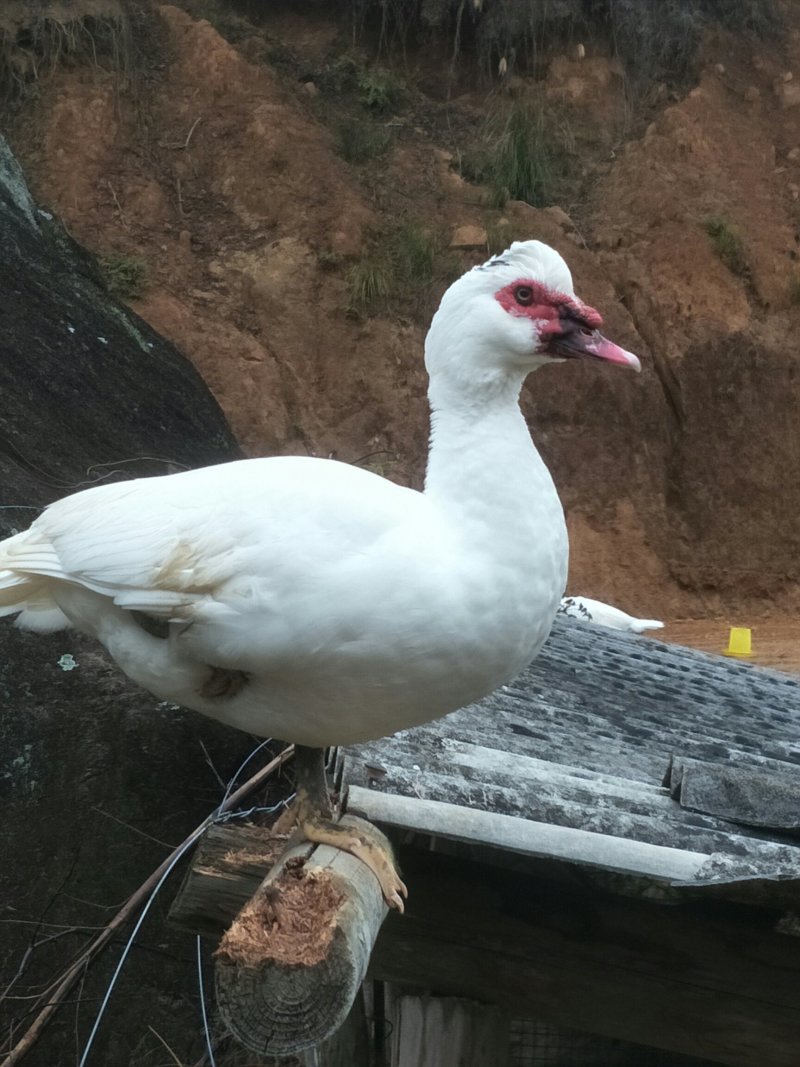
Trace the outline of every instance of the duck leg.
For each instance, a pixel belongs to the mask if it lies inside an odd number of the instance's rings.
[[[334,821],[324,768],[324,749],[295,745],[296,798],[291,806],[280,818],[274,829],[285,832],[291,825],[295,826],[292,843],[305,839],[316,844],[326,844],[350,853],[363,861],[376,875],[387,904],[403,913],[407,890],[395,868],[393,858],[384,847],[366,833],[341,825]]]

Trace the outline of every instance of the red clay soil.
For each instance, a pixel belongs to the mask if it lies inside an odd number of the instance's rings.
[[[523,397],[538,443],[554,473],[568,514],[572,548],[570,588],[647,616],[708,615],[740,605],[753,615],[800,608],[800,495],[798,246],[800,242],[800,14],[784,41],[762,46],[723,36],[707,41],[700,83],[679,99],[668,97],[641,131],[627,127],[623,79],[614,65],[587,42],[587,59],[554,58],[544,84],[515,80],[514,93],[542,93],[567,116],[577,136],[595,131],[584,161],[585,197],[577,216],[510,202],[501,214],[450,166],[459,130],[474,130],[491,102],[488,92],[471,91],[447,105],[416,90],[414,109],[393,119],[400,131],[382,163],[359,168],[341,160],[318,105],[319,88],[269,63],[276,40],[315,70],[332,49],[349,44],[338,25],[312,4],[306,16],[277,14],[234,47],[210,25],[171,5],[153,14],[163,53],[134,94],[98,68],[60,69],[24,108],[11,138],[38,198],[56,212],[76,238],[99,254],[136,254],[150,266],[151,286],[134,308],[196,361],[248,453],[302,452],[364,462],[403,483],[421,485],[427,436],[422,324],[438,293],[432,293],[423,314],[378,307],[372,314],[349,314],[347,272],[398,218],[409,218],[448,240],[458,225],[500,228],[514,238],[537,237],[555,245],[569,259],[580,295],[604,314],[610,336],[642,355],[642,376],[584,365],[550,368],[531,379]],[[708,218],[722,218],[741,235],[747,265],[740,274],[723,264],[705,228]],[[457,271],[486,255],[479,249],[455,253]],[[402,71],[412,81],[414,57]]]

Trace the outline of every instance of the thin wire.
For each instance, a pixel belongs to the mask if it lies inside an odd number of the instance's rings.
[[[91,1048],[112,993],[140,928],[156,896],[178,862],[206,829],[205,825],[196,830],[184,843],[172,860],[153,889],[152,893],[143,907],[130,935],[113,974],[99,1009],[78,1066],[85,1067]]]
[[[78,1066],[84,1067],[109,1001],[133,944],[155,898],[174,868],[189,848],[193,846],[210,825],[225,822],[234,817],[243,817],[258,812],[272,813],[285,805],[285,800],[269,808],[253,807],[246,812],[234,813],[221,811],[230,796],[237,779],[251,759],[273,740],[268,738],[262,742],[247,756],[228,783],[222,800],[213,815],[190,836],[176,854],[154,887],[139,916],[130,934],[110,981],[98,1011]],[[212,1067],[216,1067],[211,1046],[205,1004],[202,971],[198,961],[198,975],[205,1033]],[[198,935],[198,954],[200,950],[200,939]]]
[[[91,962],[96,954],[104,948],[114,929],[123,922],[127,923],[129,916],[151,884],[155,882],[108,987],[79,1065],[84,1067],[100,1022],[126,958],[141,925],[158,892],[177,863],[216,819],[224,820],[226,813],[221,809],[235,806],[285,762],[294,755],[294,746],[290,745],[235,791],[226,795],[226,799],[212,811],[168,859],[164,861],[139,889],[128,900],[83,953],[78,962]],[[44,999],[52,994],[52,1000],[45,1002],[35,1021],[3,1060],[3,1064],[14,1062],[28,1051],[53,1013],[74,984],[78,972],[73,965],[36,998],[37,1005],[42,1005]]]
[[[216,1062],[211,1037],[206,1006],[201,947],[201,937],[198,933],[196,937],[197,967],[198,982],[200,997],[200,1002],[206,1045],[211,1067],[216,1067]]]
[[[219,807],[221,808],[225,803],[233,788],[239,776],[251,760],[266,746],[272,742],[272,738],[268,738],[263,741],[254,749],[249,754],[243,761],[229,781],[226,788],[221,802]]]
[[[269,807],[259,806],[255,806],[242,811],[226,812],[216,817],[213,821],[213,825],[222,825],[228,822],[236,819],[247,818],[257,814],[273,814],[283,808],[287,807],[296,798],[296,793],[292,793],[290,796]]]

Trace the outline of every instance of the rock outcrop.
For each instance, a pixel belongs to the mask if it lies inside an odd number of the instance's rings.
[[[20,632],[4,619],[0,624],[0,792],[4,813],[0,828],[0,989],[13,983],[3,1004],[2,1039],[19,1037],[30,1022],[28,993],[54,977],[170,850],[221,800],[218,774],[226,780],[252,746],[249,738],[157,700],[133,685],[88,641],[68,632],[42,637]],[[195,370],[177,350],[109,296],[92,260],[32,201],[20,169],[4,141],[0,140],[0,511],[2,535],[26,524],[46,502],[87,484],[225,460],[238,452],[222,413]],[[193,1063],[201,1053],[195,1014],[196,987],[189,940],[163,928],[163,908],[157,906],[125,971],[97,1043],[94,1063],[144,1063],[159,1045],[148,1025]],[[25,1060],[27,1067],[70,1062],[84,1039],[120,949],[118,943],[92,971]]]

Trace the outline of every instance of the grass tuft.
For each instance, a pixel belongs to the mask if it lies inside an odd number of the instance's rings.
[[[710,239],[715,252],[724,265],[733,273],[741,277],[749,276],[750,269],[745,245],[738,231],[722,216],[709,216],[704,221],[704,228]]]
[[[118,299],[123,300],[138,299],[144,295],[149,283],[149,271],[146,262],[139,257],[114,254],[100,258],[99,263],[102,274],[109,292]]]
[[[365,310],[387,300],[391,292],[391,278],[386,264],[381,259],[365,259],[354,265],[348,273],[349,308],[353,310]]]
[[[408,292],[427,285],[433,280],[439,247],[437,239],[430,231],[407,221],[398,225],[389,235],[387,243],[387,252],[395,288]]]
[[[428,318],[431,310],[429,306],[433,284],[438,281],[451,281],[460,272],[459,265],[436,234],[410,220],[404,220],[385,234],[371,256],[354,266],[349,273],[349,312],[366,312],[378,310],[378,306],[402,307],[404,311],[422,319]]]
[[[382,68],[374,67],[361,73],[357,81],[358,92],[361,103],[372,111],[383,113],[397,107],[403,96],[403,86],[390,72]]]
[[[357,165],[366,163],[383,155],[388,150],[392,139],[389,131],[374,124],[370,121],[351,118],[340,123],[337,130],[336,145],[339,155],[348,163]]]
[[[462,160],[461,174],[465,179],[488,185],[493,206],[501,209],[508,199],[524,201],[536,207],[543,207],[557,200],[561,184],[568,177],[571,167],[570,154],[564,130],[558,129],[547,117],[542,103],[518,102],[501,118],[495,117],[488,122],[483,140],[483,147],[470,158]]]

